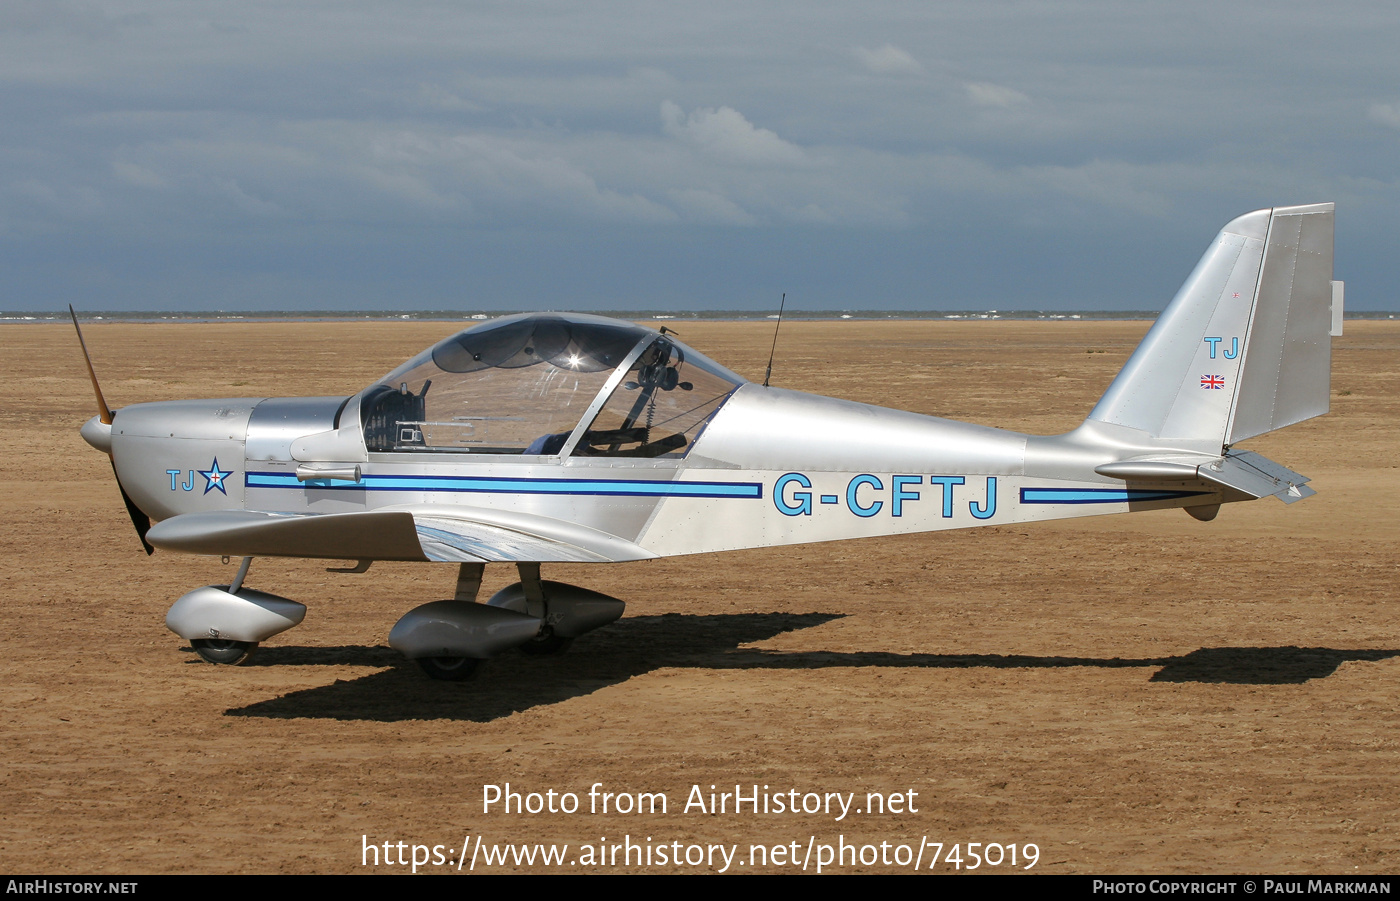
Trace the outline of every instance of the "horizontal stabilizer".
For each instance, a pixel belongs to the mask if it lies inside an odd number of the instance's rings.
[[[1315,490],[1306,485],[1309,479],[1254,452],[1231,450],[1220,461],[1199,467],[1199,475],[1207,481],[1238,490],[1258,498],[1274,496],[1288,504],[1316,494]]]
[[[1183,457],[1141,458],[1100,465],[1094,469],[1098,474],[1128,481],[1159,481],[1182,482],[1197,481],[1241,492],[1255,498],[1276,496],[1288,504],[1316,494],[1315,490],[1306,485],[1309,479],[1254,452],[1232,450],[1219,458],[1205,463],[1189,462]]]

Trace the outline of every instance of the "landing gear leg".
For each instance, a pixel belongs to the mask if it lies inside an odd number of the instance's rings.
[[[458,680],[469,676],[480,660],[489,659],[517,646],[526,654],[556,654],[568,647],[572,639],[619,619],[626,605],[619,599],[565,583],[540,580],[540,563],[518,563],[520,580],[497,591],[486,603],[476,603],[484,567],[480,562],[460,565],[454,599],[428,602],[404,614],[389,632],[389,645],[409,659],[418,661],[424,672],[435,679]]]
[[[465,563],[460,563],[454,599],[468,603],[475,602],[479,592],[484,572],[484,563]]]
[[[223,665],[238,665],[246,661],[258,646],[258,642],[212,639],[191,639],[191,646],[202,659],[209,663]],[[243,557],[228,590],[228,594],[236,596],[246,577],[252,561],[253,557]]]
[[[249,556],[242,558],[241,562],[234,578],[228,589],[228,593],[236,596],[248,573],[253,558]]]
[[[548,602],[541,580],[539,563],[518,563],[517,567],[521,583],[526,599],[526,612],[539,618],[542,622],[538,636],[519,646],[524,654],[543,656],[561,654],[571,645],[572,639],[555,635],[549,618]]]

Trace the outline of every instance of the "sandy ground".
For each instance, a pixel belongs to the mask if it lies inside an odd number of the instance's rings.
[[[628,615],[556,658],[498,657],[465,684],[433,683],[385,646],[388,629],[411,606],[451,594],[451,565],[376,564],[366,575],[327,574],[321,561],[257,560],[248,584],[309,603],[305,624],[266,643],[246,667],[205,665],[162,625],[167,606],[187,589],[230,577],[217,559],[140,553],[105,461],[76,432],[94,406],[70,328],[46,325],[0,326],[0,619],[7,637],[0,665],[0,867],[13,873],[356,872],[374,843],[385,873],[383,843],[428,845],[567,843],[564,871],[597,870],[596,845],[649,847],[653,869],[720,870],[724,864],[660,865],[659,849],[738,845],[731,871],[753,871],[752,844],[804,859],[810,844],[886,844],[886,858],[927,843],[997,843],[1010,870],[1009,845],[1038,847],[1034,873],[1394,873],[1400,870],[1400,728],[1394,710],[1400,663],[1397,580],[1400,324],[1352,322],[1335,346],[1332,414],[1247,444],[1312,478],[1320,495],[1289,507],[1272,500],[1230,506],[1208,525],[1176,511],[607,566],[546,566],[546,575],[625,598]],[[784,325],[773,384],[1043,434],[1071,429],[1087,413],[1146,328],[1146,323],[789,323]],[[448,323],[92,324],[87,336],[111,405],[190,397],[350,394],[455,327]],[[748,376],[761,379],[771,331],[764,323],[678,323],[683,340]],[[734,792],[854,794],[854,813],[779,813],[685,810],[693,789]],[[578,813],[483,812],[484,786],[509,783],[512,791],[575,793]],[[664,792],[667,813],[590,813],[591,786],[604,793]],[[902,812],[869,812],[867,793],[904,796]],[[516,578],[502,566],[488,567],[486,592]],[[900,868],[848,862],[844,872]]]

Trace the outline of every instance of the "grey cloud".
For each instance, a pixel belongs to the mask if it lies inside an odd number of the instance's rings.
[[[86,37],[110,35],[122,24],[149,24],[149,17],[144,15],[109,15],[99,3],[80,0],[7,0],[0,8],[0,31],[33,32],[47,31]]]
[[[855,6],[756,6],[723,0],[683,13],[621,2],[466,5],[418,0],[305,5],[146,0],[16,2],[0,6],[0,95],[7,121],[0,138],[0,263],[12,277],[1,307],[53,301],[128,277],[129,297],[150,296],[176,246],[184,247],[181,304],[203,303],[197,290],[235,300],[245,284],[266,302],[292,306],[332,292],[372,247],[395,296],[416,297],[415,283],[454,283],[466,231],[484,251],[477,264],[556,296],[617,297],[638,286],[685,285],[672,303],[732,304],[737,286],[820,267],[809,290],[830,297],[897,296],[933,266],[981,273],[961,291],[996,297],[1002,306],[1110,302],[1092,286],[1154,279],[1158,258],[1194,252],[1229,217],[1269,203],[1338,199],[1339,260],[1346,258],[1355,301],[1400,295],[1400,278],[1378,261],[1394,240],[1389,213],[1400,191],[1393,146],[1400,105],[1376,87],[1400,83],[1394,42],[1400,19],[1392,4],[1359,0],[1342,17],[1300,0],[1227,4],[1194,0],[1001,5],[959,0],[919,7],[878,0]],[[677,282],[656,268],[686,263],[702,252],[724,253]],[[68,276],[91,259],[123,261],[89,282]],[[545,237],[560,274],[556,284],[536,265]],[[1032,275],[1043,268],[1066,275],[1062,290]]]

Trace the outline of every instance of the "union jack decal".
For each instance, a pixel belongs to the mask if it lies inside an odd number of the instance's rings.
[[[1201,387],[1204,389],[1222,389],[1226,383],[1222,375],[1203,375],[1201,378]]]

